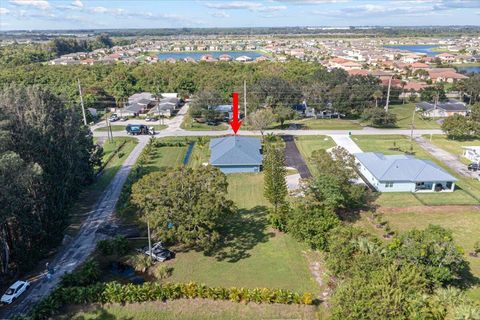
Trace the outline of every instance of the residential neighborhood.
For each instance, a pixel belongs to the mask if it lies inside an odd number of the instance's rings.
[[[306,1],[254,0],[240,1],[155,1],[10,0],[0,3],[0,319],[29,320],[64,319],[173,319],[177,320],[326,319],[338,320],[393,319],[480,320],[480,45],[479,4],[475,0],[395,1],[384,0]]]

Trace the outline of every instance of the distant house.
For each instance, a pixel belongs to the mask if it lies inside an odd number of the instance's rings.
[[[450,192],[454,191],[457,179],[431,161],[418,159],[412,156],[404,155],[386,155],[379,153],[370,152],[368,153],[358,153],[354,154],[359,172],[364,180],[378,191],[383,192]]]
[[[434,83],[442,82],[453,83],[459,80],[466,79],[468,79],[468,77],[462,74],[458,73],[455,69],[451,68],[435,68],[427,70],[429,77],[432,81]]]
[[[416,105],[416,110],[422,112],[424,116],[433,118],[437,118],[448,117],[457,114],[464,116],[468,115],[468,110],[465,104],[461,102],[453,102],[437,103],[437,104],[426,102],[421,102]]]
[[[479,163],[480,165],[480,146],[464,146],[463,149],[463,156],[473,162]]]
[[[218,168],[225,173],[251,173],[260,172],[262,163],[261,147],[261,143],[260,139],[256,138],[233,136],[212,139],[210,143],[210,164]]]

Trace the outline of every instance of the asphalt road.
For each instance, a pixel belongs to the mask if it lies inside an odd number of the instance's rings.
[[[95,233],[103,224],[112,223],[112,215],[120,194],[122,188],[132,168],[141,152],[148,141],[148,137],[141,137],[137,145],[127,158],[109,185],[103,193],[95,208],[89,215],[87,219],[82,226],[80,232],[68,243],[62,248],[50,265],[55,268],[55,272],[50,280],[42,279],[32,284],[32,287],[27,291],[26,296],[15,304],[9,307],[3,307],[0,316],[1,319],[9,319],[15,315],[25,313],[37,302],[48,295],[58,284],[62,275],[68,272],[72,272],[75,268],[89,257],[96,247],[96,242],[102,238],[102,235]]]

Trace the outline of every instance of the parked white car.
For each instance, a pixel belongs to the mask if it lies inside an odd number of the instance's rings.
[[[10,304],[13,302],[30,287],[30,283],[27,281],[16,281],[15,283],[8,288],[4,295],[3,294],[0,300],[1,302],[6,304]]]

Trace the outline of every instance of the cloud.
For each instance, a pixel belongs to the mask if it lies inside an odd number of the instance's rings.
[[[244,1],[235,1],[231,2],[205,3],[208,8],[224,10],[247,10],[255,12],[272,12],[284,10],[288,9],[285,5],[270,6],[266,6],[263,4],[258,2]]]
[[[0,7],[0,15],[7,15],[10,11],[10,10],[6,8]]]
[[[480,1],[476,0],[443,0],[434,5],[433,9],[436,10],[444,10],[457,9],[480,8]]]
[[[229,18],[230,16],[231,15],[224,11],[219,11],[211,13],[211,16],[219,18]]]
[[[46,0],[12,0],[8,1],[13,5],[20,6],[26,6],[33,7],[44,10],[49,9],[51,8],[50,3]]]
[[[84,5],[81,0],[75,0],[71,5],[78,8],[83,8],[84,6]]]

